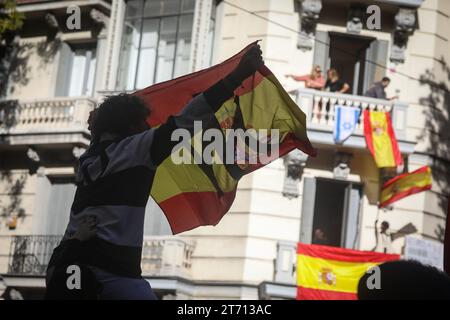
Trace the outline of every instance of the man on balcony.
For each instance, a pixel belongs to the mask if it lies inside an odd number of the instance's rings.
[[[391,80],[387,77],[384,77],[381,81],[374,83],[372,87],[368,90],[366,91],[365,96],[368,97],[379,99],[388,100],[393,100],[397,98],[395,95],[395,97],[387,98],[387,94],[386,94],[385,90],[389,85]]]

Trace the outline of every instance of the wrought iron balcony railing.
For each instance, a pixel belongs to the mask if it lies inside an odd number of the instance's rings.
[[[163,237],[150,236],[144,238],[142,257],[142,276],[177,276],[186,278],[190,277],[192,252],[194,248],[194,243],[180,238],[167,236]],[[24,235],[11,237],[7,275],[14,275],[44,276],[53,250],[59,243],[62,237],[59,235]]]
[[[13,236],[10,246],[10,253],[8,267],[8,274],[15,275],[44,275],[53,250],[58,244],[61,239],[61,236],[51,235],[35,235],[31,236]]]

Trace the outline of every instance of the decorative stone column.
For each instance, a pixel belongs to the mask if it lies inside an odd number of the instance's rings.
[[[334,160],[334,164],[333,173],[335,179],[347,180],[348,176],[350,172],[350,162],[353,156],[351,153],[341,152],[336,152]]]
[[[103,79],[101,87],[102,90],[110,91],[114,91],[115,89],[118,71],[119,58],[122,34],[124,17],[125,16],[126,4],[124,0],[112,0],[111,9],[110,21],[108,25],[107,35],[106,39],[104,60]]]
[[[284,163],[286,170],[286,174],[282,194],[289,199],[297,198],[299,195],[298,183],[300,182],[303,172],[304,167],[306,166],[306,162],[309,156],[299,150],[294,150],[284,157]]]
[[[302,50],[311,50],[314,46],[314,37],[315,35],[317,22],[319,18],[320,13],[322,9],[322,0],[301,0],[300,19],[300,34],[299,32],[297,47]]]
[[[405,59],[405,51],[407,46],[408,40],[410,35],[412,35],[417,25],[417,20],[416,16],[417,12],[415,9],[405,8],[400,8],[395,18],[395,26],[393,34],[393,42],[390,59],[392,62],[399,63],[404,63]]]

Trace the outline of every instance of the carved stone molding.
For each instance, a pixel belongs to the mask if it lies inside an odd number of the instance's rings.
[[[36,173],[39,175],[42,173],[41,159],[38,153],[33,147],[29,147],[27,151],[28,164],[29,174],[32,175]]]
[[[364,7],[354,5],[349,8],[347,22],[347,32],[352,33],[359,34],[362,30],[365,17],[365,11]]]
[[[107,25],[108,21],[108,17],[100,11],[94,8],[90,10],[90,16],[93,21],[97,24],[102,26],[103,27]]]
[[[405,51],[407,46],[408,40],[410,35],[412,35],[417,25],[416,13],[415,9],[404,8],[400,8],[395,18],[395,28],[393,34],[393,43],[392,47],[390,61],[397,63],[404,63],[405,59]]]
[[[49,26],[49,30],[48,30],[46,35],[49,41],[50,40],[56,40],[60,39],[62,33],[60,24],[59,23],[55,15],[51,13],[46,13],[46,14],[44,18],[47,25]]]
[[[73,156],[77,159],[81,157],[80,156],[86,151],[86,148],[80,147],[73,147],[72,152]]]
[[[340,152],[336,152],[334,160],[334,165],[333,172],[334,178],[339,179],[345,180],[347,179],[350,172],[350,162],[353,156],[351,153]]]
[[[313,39],[315,35],[317,22],[319,18],[320,13],[322,9],[322,0],[301,0],[300,19],[300,34],[299,32],[297,47],[303,50],[311,50],[314,45]]]
[[[286,197],[290,199],[297,198],[299,194],[298,184],[301,179],[303,172],[304,167],[306,166],[306,162],[308,158],[308,155],[298,150],[294,150],[284,157],[284,163],[286,170],[286,174],[284,182],[282,194]]]
[[[52,28],[52,29],[56,29],[59,30],[59,24],[57,19],[55,15],[50,13],[47,13],[45,16],[45,20],[48,26]]]

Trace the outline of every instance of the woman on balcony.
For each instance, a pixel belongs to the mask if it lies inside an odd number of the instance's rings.
[[[338,73],[336,69],[329,69],[327,73],[327,80],[325,86],[325,90],[331,92],[346,93],[349,91],[350,87],[347,83],[340,79],[339,73]]]
[[[323,89],[325,85],[325,80],[322,74],[321,66],[317,65],[315,65],[310,74],[306,75],[299,76],[291,74],[287,74],[286,77],[294,79],[296,81],[305,83],[305,87],[307,88],[319,90],[323,90]]]

